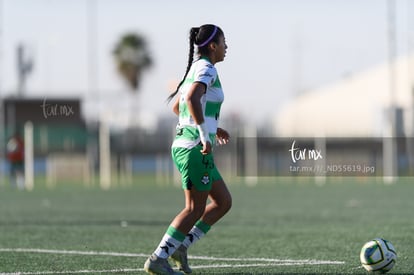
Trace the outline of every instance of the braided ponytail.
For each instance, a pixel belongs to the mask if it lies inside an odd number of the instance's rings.
[[[183,78],[179,84],[178,85],[175,91],[168,96],[167,101],[170,102],[175,96],[178,92],[179,89],[184,82],[190,69],[194,59],[194,46],[196,39],[198,33],[200,29],[199,27],[194,27],[190,29],[189,44],[189,49],[188,62],[187,66],[186,71]]]

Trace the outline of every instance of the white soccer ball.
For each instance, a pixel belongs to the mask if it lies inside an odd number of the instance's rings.
[[[367,271],[385,273],[392,269],[395,264],[397,258],[397,254],[395,249],[393,245],[388,241],[381,238],[376,238],[366,243],[365,243],[361,250],[360,255],[360,260],[362,265]]]

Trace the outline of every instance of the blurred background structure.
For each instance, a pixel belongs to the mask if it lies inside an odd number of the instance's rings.
[[[209,1],[214,8],[210,13],[194,11],[193,1],[89,0],[0,0],[0,186],[6,183],[9,170],[6,154],[7,139],[17,130],[25,134],[25,123],[33,123],[32,144],[34,177],[44,179],[51,186],[67,180],[81,181],[88,185],[100,184],[104,189],[113,184],[133,184],[135,174],[153,174],[161,185],[177,182],[169,151],[177,120],[165,100],[184,74],[188,52],[188,32],[191,27],[213,22],[223,28],[229,48],[225,62],[216,65],[225,90],[221,127],[230,130],[233,144],[216,149],[218,165],[226,176],[259,175],[258,166],[277,171],[280,159],[274,157],[273,147],[255,143],[238,144],[238,137],[271,137],[280,142],[285,138],[307,137],[322,146],[330,146],[320,140],[333,137],[346,139],[342,143],[335,141],[336,146],[349,146],[349,138],[363,138],[372,163],[392,179],[401,165],[409,174],[413,167],[414,105],[413,72],[414,3],[409,0],[351,0]],[[386,142],[405,137],[403,150],[396,144]],[[370,157],[380,148],[381,156]],[[287,152],[285,161],[291,161]]]

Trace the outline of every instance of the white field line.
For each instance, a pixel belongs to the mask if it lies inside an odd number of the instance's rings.
[[[24,272],[4,273],[0,273],[0,275],[40,275],[45,274],[43,275],[60,274],[86,274],[90,273],[97,274],[101,273],[105,274],[114,273],[142,272],[145,270],[141,268],[139,269],[130,269],[124,268],[126,269],[99,270],[86,270],[64,271],[52,271],[30,272]],[[237,268],[260,267],[285,266],[293,266],[304,265],[304,263],[299,262],[295,263],[294,261],[289,263],[279,263],[245,264],[225,264],[207,265],[191,266],[192,269],[199,269],[220,268]],[[321,264],[316,261],[309,265],[316,265]]]
[[[343,264],[346,262],[338,261],[310,260],[273,259],[269,258],[224,258],[201,256],[190,256],[189,258],[202,260],[206,260],[246,262],[255,262],[257,263],[239,264],[217,264],[192,266],[193,269],[224,268],[236,268],[259,267],[284,266],[313,265],[338,265]],[[19,248],[0,248],[0,252],[42,253],[51,254],[81,255],[100,256],[131,257],[148,257],[148,254],[136,253],[126,253],[110,252],[88,251],[64,250],[35,249]],[[23,272],[5,273],[0,273],[0,275],[39,275],[43,274],[47,275],[58,274],[86,274],[90,273],[97,274],[122,273],[135,272],[142,272],[143,268],[137,269],[130,269],[126,268],[124,269],[98,270],[82,270],[60,271]]]
[[[57,254],[82,255],[99,256],[104,256],[125,257],[147,257],[150,255],[139,253],[140,254],[132,253],[125,253],[111,252],[89,251],[64,250],[58,250],[42,249],[20,248],[0,248],[0,252],[13,252],[32,253],[36,253]]]
[[[145,258],[149,256],[148,254],[138,253],[126,253],[112,252],[88,251],[66,250],[35,249],[29,248],[0,248],[0,252],[10,252],[33,253],[60,254],[77,255],[103,256],[124,257],[143,257]],[[346,263],[342,261],[335,261],[315,260],[307,259],[303,260],[283,259],[261,258],[224,258],[220,257],[200,256],[189,256],[189,259],[220,261],[253,262],[283,263],[290,263],[313,264],[334,265],[341,264]]]
[[[145,270],[142,268],[138,269],[128,268],[122,268],[120,269],[98,270],[85,270],[63,271],[51,271],[29,272],[2,273],[0,275],[40,275],[45,274],[43,275],[60,274],[86,274],[91,273],[96,274],[103,273],[107,274],[108,273],[117,273],[138,272],[142,272]],[[297,263],[291,262],[289,263],[274,263],[252,264],[237,264],[233,265],[229,264],[205,265],[191,266],[192,269],[197,269],[218,268],[237,268],[256,267],[260,267],[283,266],[287,266],[304,265],[304,263]],[[320,263],[315,262],[309,265],[316,265]]]
[[[0,273],[0,275],[39,275],[46,274],[44,275],[53,274],[86,274],[91,273],[93,274],[102,273],[106,274],[111,273],[119,273],[124,272],[122,273],[131,272],[140,272],[144,271],[142,268],[140,269],[123,269],[103,270],[87,270],[67,271],[51,271],[31,272],[25,272],[5,273]]]

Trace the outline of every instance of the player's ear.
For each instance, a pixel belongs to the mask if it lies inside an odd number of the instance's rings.
[[[217,47],[217,43],[213,42],[210,42],[209,44],[209,48],[211,51],[215,51]]]

